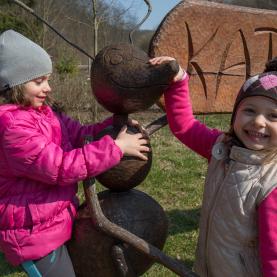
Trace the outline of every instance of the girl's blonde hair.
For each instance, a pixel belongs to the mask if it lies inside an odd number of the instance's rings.
[[[31,103],[25,98],[24,91],[25,84],[21,84],[16,86],[9,89],[2,93],[2,100],[1,102],[5,104],[14,104],[23,106],[27,106]],[[61,104],[56,102],[50,94],[47,94],[45,102],[45,105],[47,105],[51,107],[54,111],[58,112],[62,112],[65,110],[64,109]]]

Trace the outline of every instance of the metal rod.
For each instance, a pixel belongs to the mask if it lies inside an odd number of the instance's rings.
[[[132,45],[133,45],[133,43],[132,36],[135,31],[142,25],[149,16],[152,11],[152,7],[150,1],[148,0],[144,0],[144,1],[148,7],[148,11],[147,13],[140,23],[133,28],[129,34],[129,40]]]
[[[149,136],[153,134],[153,133],[157,131],[161,128],[168,124],[167,116],[165,115],[163,115],[147,125],[145,128],[147,132],[147,133]]]

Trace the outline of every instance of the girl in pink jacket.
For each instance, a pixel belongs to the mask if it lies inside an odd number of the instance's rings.
[[[165,94],[165,105],[170,128],[174,135],[183,143],[202,156],[208,159],[209,163],[207,177],[205,183],[201,215],[199,236],[194,269],[200,276],[223,277],[250,277],[261,276],[268,277],[277,276],[277,143],[277,57],[268,64],[264,73],[253,76],[244,83],[236,99],[231,121],[231,127],[229,133],[223,133],[218,130],[209,128],[194,118],[189,94],[188,77],[181,68],[175,79]],[[158,57],[149,61],[153,65],[174,59],[169,57]]]
[[[126,128],[123,128],[115,140],[107,135],[99,140],[86,145],[81,144],[85,135],[90,135],[94,136],[101,130],[112,123],[112,119],[93,125],[84,126],[61,113],[55,112],[48,103],[51,89],[48,83],[48,78],[52,71],[52,64],[49,56],[41,47],[20,34],[12,30],[7,30],[0,35],[0,90],[8,103],[0,106],[0,251],[4,253],[7,260],[14,265],[22,264],[24,268],[30,276],[64,276],[71,277],[75,276],[73,268],[64,243],[70,239],[73,221],[79,204],[76,195],[78,182],[91,176],[95,176],[109,169],[119,163],[123,155],[131,155],[146,159],[142,152],[149,152],[146,139],[140,134],[131,135],[126,133]]]

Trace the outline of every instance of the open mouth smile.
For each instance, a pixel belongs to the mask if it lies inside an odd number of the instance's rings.
[[[260,139],[266,138],[270,136],[269,135],[259,132],[248,130],[250,131],[246,131],[246,132],[248,135],[249,136],[255,139],[255,138]]]

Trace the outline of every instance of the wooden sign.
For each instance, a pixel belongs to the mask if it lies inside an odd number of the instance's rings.
[[[165,55],[175,57],[179,63],[190,75],[190,92],[194,113],[214,113],[231,112],[235,98],[242,84],[247,78],[263,71],[267,61],[277,55],[277,11],[249,8],[196,0],[184,0],[168,13],[158,28],[151,41],[149,54],[151,57]]]

